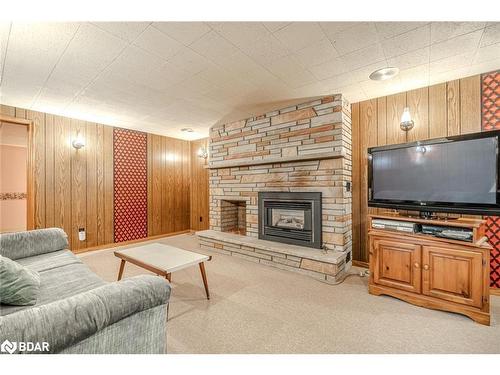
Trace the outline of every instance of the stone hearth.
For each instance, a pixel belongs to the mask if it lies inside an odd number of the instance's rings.
[[[261,263],[304,273],[331,282],[345,267],[346,259],[350,259],[352,242],[351,233],[351,131],[350,106],[339,94],[281,109],[248,119],[212,127],[210,133],[209,166],[210,172],[210,230],[197,233],[203,246],[219,250],[231,255],[249,257]],[[316,192],[322,195],[322,243],[324,250],[259,240],[258,192]],[[226,232],[228,203],[240,207],[245,206],[245,237]],[[285,249],[296,250],[301,248],[300,257]],[[322,263],[310,266],[312,260]],[[265,254],[261,251],[267,251],[274,254]]]
[[[201,248],[206,249],[241,258],[268,266],[273,266],[278,268],[303,274],[328,283],[335,283],[339,278],[346,267],[346,253],[342,252],[337,252],[311,251],[311,248],[285,244],[252,238],[252,237],[210,230],[202,231],[196,233],[199,239]]]

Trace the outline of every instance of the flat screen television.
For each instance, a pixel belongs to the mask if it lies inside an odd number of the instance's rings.
[[[500,185],[499,168],[500,164],[499,153],[500,131],[487,132],[442,138],[396,145],[368,148],[368,206],[375,207],[432,212],[449,212],[467,214],[500,216]]]

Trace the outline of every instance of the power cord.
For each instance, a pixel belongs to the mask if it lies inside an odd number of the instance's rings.
[[[332,283],[331,282],[321,281],[330,285],[339,285],[343,283],[346,279],[352,276],[357,276],[362,278],[367,277],[370,275],[370,271],[367,269],[356,272],[346,272],[342,277],[342,278]]]

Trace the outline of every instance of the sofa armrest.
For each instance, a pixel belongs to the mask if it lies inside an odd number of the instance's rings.
[[[44,305],[23,310],[0,318],[0,343],[7,339],[13,342],[47,342],[51,353],[56,353],[131,315],[154,307],[167,304],[170,296],[170,286],[165,279],[149,275],[143,275],[116,282],[110,283],[98,288],[61,300]]]
[[[20,232],[0,234],[0,255],[4,256],[13,260],[29,257],[52,252],[67,249],[69,245],[66,233],[61,228],[49,228],[47,229],[43,229]]]

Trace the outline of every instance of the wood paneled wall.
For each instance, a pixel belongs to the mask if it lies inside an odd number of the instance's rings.
[[[87,248],[113,243],[114,239],[113,218],[113,127],[4,105],[0,105],[0,113],[14,117],[31,120],[34,124],[33,144],[34,160],[34,176],[35,228],[60,227],[69,235],[70,246],[73,251],[81,251]],[[191,228],[192,223],[195,230],[208,228],[208,173],[201,163],[202,159],[196,156],[199,147],[205,140],[191,142],[152,134],[148,134],[148,235],[152,236],[187,230]],[[70,145],[78,131],[84,138],[87,145],[78,151]],[[78,241],[78,228],[86,228],[87,237],[85,241]],[[201,215],[204,222],[197,223]]]
[[[187,141],[150,134],[148,135],[148,235],[151,236],[186,230],[190,229],[190,143]]]
[[[353,259],[362,262],[368,262],[367,235],[367,214],[375,210],[367,207],[368,187],[367,164],[367,148],[375,146],[408,142],[444,136],[456,135],[477,132],[481,131],[480,76],[478,75],[457,80],[352,104],[353,190]],[[400,129],[400,118],[405,106],[408,106],[415,125],[409,132],[405,132]]]
[[[60,227],[68,233],[71,249],[77,251],[86,248],[113,242],[113,128],[99,124],[7,106],[0,106],[1,113],[33,121],[34,184],[35,228]],[[86,140],[86,146],[78,151],[70,143],[76,136],[79,131]],[[86,241],[78,241],[78,228],[86,228]]]
[[[209,170],[205,167],[207,164],[207,160],[199,157],[197,152],[202,148],[208,149],[208,138],[191,141],[191,174],[192,178],[191,193],[191,230],[204,230],[209,229]]]

